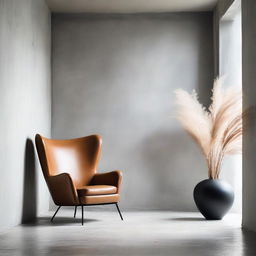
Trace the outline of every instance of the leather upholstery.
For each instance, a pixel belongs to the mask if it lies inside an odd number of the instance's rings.
[[[108,195],[104,195],[92,196],[88,196],[80,197],[80,203],[83,204],[94,204],[111,203],[116,203],[118,202],[120,198],[119,194],[110,194]]]
[[[111,172],[105,173],[96,173],[93,177],[90,183],[91,185],[102,184],[108,185],[112,185],[117,187],[117,193],[121,192],[120,191],[121,184],[122,180],[122,172],[118,170],[116,170]]]
[[[84,204],[90,204],[113,203],[118,202],[122,177],[122,172],[117,170],[107,173],[96,173],[100,155],[102,141],[100,135],[93,135],[76,139],[64,140],[57,140],[49,139],[37,134],[36,137],[36,145],[39,158],[43,173],[51,195],[56,205],[62,206],[66,206]]]
[[[56,205],[61,205],[70,206],[79,204],[79,200],[77,194],[74,184],[69,174],[65,173],[64,173],[53,176],[49,176],[46,180],[48,184],[49,189],[53,199]]]
[[[90,186],[85,186],[77,188],[78,196],[81,197],[79,196],[96,195],[113,194],[115,194],[117,192],[117,188],[115,186],[105,185],[88,185]]]

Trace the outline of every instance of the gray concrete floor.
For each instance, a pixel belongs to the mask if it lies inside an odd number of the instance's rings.
[[[117,212],[95,211],[85,211],[86,220],[84,226],[81,226],[80,221],[81,212],[78,211],[77,219],[72,219],[72,210],[60,210],[53,224],[49,222],[49,216],[39,218],[37,223],[19,226],[15,227],[0,235],[0,255],[28,256],[39,255],[59,255],[63,256],[80,255],[92,255],[117,256],[125,255],[129,256],[152,255],[157,256],[161,255],[182,256],[247,256],[256,255],[256,236],[252,233],[241,230],[240,226],[241,220],[239,215],[228,215],[221,221],[206,221],[198,213],[156,212],[127,212],[123,213],[125,221],[121,221]]]

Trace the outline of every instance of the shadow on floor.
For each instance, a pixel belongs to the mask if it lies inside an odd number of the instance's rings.
[[[243,252],[243,256],[252,256],[256,255],[256,243],[255,245],[256,237],[256,233],[251,231],[245,230],[247,229],[242,229],[242,236]]]
[[[169,218],[164,220],[171,221],[205,221],[205,218],[201,217],[189,217],[185,218],[187,217],[184,217],[180,218]]]
[[[49,221],[51,220],[51,217],[39,217],[33,222],[23,224],[23,226],[65,226],[65,225],[69,226],[73,226],[81,225],[81,218],[63,217],[56,217],[53,222]],[[84,221],[84,225],[91,222],[97,222],[101,220],[96,219],[91,219],[85,218]]]

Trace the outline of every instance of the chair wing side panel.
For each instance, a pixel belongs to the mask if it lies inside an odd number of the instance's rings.
[[[73,182],[69,174],[65,173],[64,173],[54,176],[49,176],[48,181],[48,186],[54,202],[56,205],[65,206],[69,206],[78,205],[79,201],[76,190],[74,186]]]

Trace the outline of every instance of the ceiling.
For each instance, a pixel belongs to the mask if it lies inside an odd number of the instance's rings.
[[[148,13],[161,12],[187,12],[206,11],[213,10],[218,0],[46,0],[50,9],[54,12],[65,13],[80,13],[84,12],[101,13],[143,13],[150,12]]]

